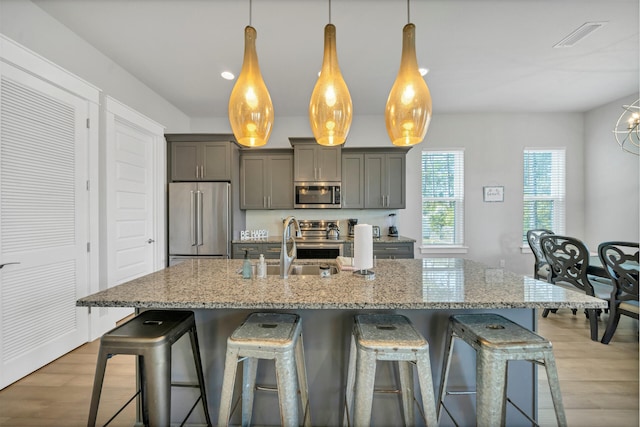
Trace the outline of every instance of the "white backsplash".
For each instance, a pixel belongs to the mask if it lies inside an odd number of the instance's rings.
[[[282,220],[291,214],[299,220],[338,220],[341,237],[346,237],[348,232],[348,219],[353,218],[357,218],[359,224],[370,224],[374,226],[379,226],[382,235],[386,235],[389,225],[389,214],[399,212],[396,210],[368,210],[346,209],[297,209],[293,210],[246,210],[246,229],[250,230],[259,229],[267,229],[270,237],[281,236],[282,230]],[[241,236],[233,236],[234,239],[239,239]],[[401,231],[399,224],[398,227]]]

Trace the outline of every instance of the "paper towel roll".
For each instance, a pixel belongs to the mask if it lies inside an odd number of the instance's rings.
[[[373,240],[372,225],[366,224],[356,224],[354,232],[354,267],[358,270],[365,270],[373,267]]]

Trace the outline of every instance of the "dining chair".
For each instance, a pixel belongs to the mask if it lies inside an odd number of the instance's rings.
[[[589,263],[589,252],[585,244],[575,237],[555,235],[544,235],[540,239],[541,246],[551,269],[547,282],[566,287],[575,287],[589,295],[608,301],[611,295],[611,286],[598,282],[591,282],[587,274]],[[591,340],[598,341],[598,317],[599,311],[595,309],[587,309],[586,313],[590,323]],[[550,310],[545,308],[542,316],[546,318]]]
[[[554,234],[553,231],[545,229],[531,229],[533,230],[528,230],[526,235],[528,243],[534,255],[534,279],[539,279],[543,276],[545,280],[548,280],[548,275],[550,271],[550,268],[540,244],[540,237],[545,235]]]
[[[615,333],[621,314],[639,319],[639,289],[638,285],[639,243],[612,241],[601,243],[598,248],[599,257],[614,286],[610,296],[610,311],[606,329],[601,341],[604,345],[609,343]]]

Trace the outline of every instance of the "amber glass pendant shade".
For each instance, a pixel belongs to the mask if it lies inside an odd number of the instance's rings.
[[[252,27],[248,25],[245,29],[245,42],[244,57],[241,72],[230,96],[228,110],[231,128],[239,144],[249,147],[258,147],[266,144],[271,134],[274,118],[273,105],[268,91],[260,72],[256,49],[256,43],[257,31]]]
[[[327,146],[334,146],[344,144],[352,121],[352,103],[349,91],[340,71],[338,63],[336,47],[336,27],[329,23],[324,30],[324,56],[320,75],[312,93],[309,106],[309,116],[312,133],[319,144]]]
[[[420,74],[418,68],[415,47],[415,25],[410,23],[403,28],[403,39],[401,63],[397,77],[391,90],[386,104],[385,115],[386,127],[390,138],[393,144],[399,146],[410,146],[422,142],[426,134],[432,116],[432,102],[430,92],[426,83]]]

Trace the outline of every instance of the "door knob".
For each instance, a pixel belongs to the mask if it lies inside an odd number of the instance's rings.
[[[147,240],[147,243],[150,244],[155,242],[155,240],[150,238],[150,239]]]

